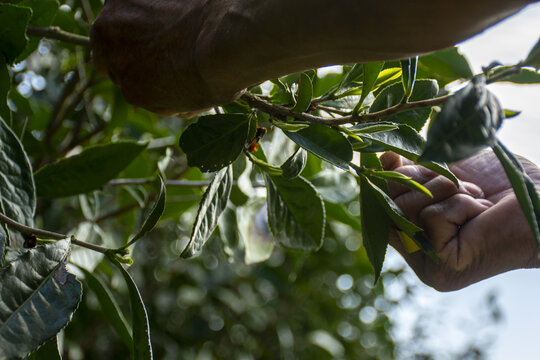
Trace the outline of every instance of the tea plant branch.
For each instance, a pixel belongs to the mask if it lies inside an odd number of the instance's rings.
[[[270,103],[261,99],[255,95],[248,93],[244,93],[241,98],[251,106],[262,111],[279,118],[291,117],[299,121],[330,126],[334,126],[348,124],[363,123],[379,121],[383,118],[411,110],[416,109],[441,105],[445,103],[452,95],[446,95],[430,99],[410,102],[405,103],[401,103],[380,111],[361,115],[349,115],[331,119],[317,116],[306,113],[295,113],[286,107],[279,105]]]
[[[146,185],[155,183],[156,179],[151,178],[129,179],[115,179],[108,182],[105,186],[114,186],[137,185]],[[165,186],[170,187],[181,187],[196,188],[205,187],[210,185],[210,181],[200,181],[178,180],[165,180],[164,182]],[[251,186],[258,187],[263,187],[266,186],[262,183],[253,182]],[[233,186],[237,186],[237,182],[233,181]]]
[[[1,213],[0,214],[0,222],[8,225],[22,234],[27,235],[34,235],[38,237],[47,239],[58,240],[64,239],[70,237],[67,235],[53,232],[41,229],[33,228],[26,225],[20,223],[12,219]],[[81,241],[71,237],[71,243],[91,250],[105,254],[109,249],[93,244]]]
[[[49,27],[42,27],[28,26],[26,31],[27,35],[32,36],[36,36],[54,40],[58,40],[77,45],[88,47],[90,46],[90,41],[89,37],[84,36],[67,32],[62,30],[58,27],[53,26]]]

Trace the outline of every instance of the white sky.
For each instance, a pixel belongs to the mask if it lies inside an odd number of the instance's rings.
[[[493,341],[488,349],[489,359],[497,360],[518,359],[538,359],[540,328],[540,269],[513,271],[479,283],[454,293],[439,293],[423,285],[419,294],[412,304],[405,305],[394,315],[405,323],[400,335],[408,337],[407,323],[415,318],[415,307],[422,307],[424,311],[432,308],[434,327],[429,329],[435,348],[451,350],[453,345],[462,344],[466,339],[465,335],[474,335],[487,338],[491,336]],[[540,36],[540,2],[527,8],[518,14],[460,45],[461,51],[469,60],[476,72],[496,60],[509,65],[515,63],[524,58]],[[519,86],[503,84],[490,85],[490,90],[496,94],[505,108],[522,111],[521,116],[506,121],[499,134],[502,141],[514,152],[527,157],[540,166],[540,85]],[[477,329],[486,321],[480,317],[479,309],[482,305],[482,299],[490,292],[495,292],[498,296],[504,320],[496,329]],[[393,255],[388,264],[395,262],[397,255]],[[420,282],[414,278],[413,283]]]

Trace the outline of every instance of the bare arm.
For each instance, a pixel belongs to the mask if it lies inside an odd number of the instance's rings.
[[[249,0],[108,0],[92,28],[92,42],[96,67],[109,74],[122,89],[128,101],[155,112],[168,113],[194,111],[233,101],[247,86],[290,73],[332,64],[399,59],[448,47],[481,31],[522,8],[533,0],[428,1],[368,0],[277,0],[271,1]]]

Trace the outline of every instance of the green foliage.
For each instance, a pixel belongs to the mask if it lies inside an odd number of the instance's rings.
[[[61,159],[54,163],[48,164],[36,171],[35,175],[36,189],[38,196],[46,198],[54,198],[70,196],[85,193],[97,189],[115,177],[123,170],[146,148],[146,144],[141,144],[133,142],[120,142],[103,145],[100,145],[88,148],[76,155]]]
[[[27,26],[40,27],[56,26],[73,34],[88,36],[91,21],[102,7],[102,1],[67,2],[52,0],[24,0],[0,5],[0,145],[0,213],[21,224],[0,227],[0,325],[0,358],[26,357],[54,359],[82,352],[86,358],[126,358],[126,347],[134,359],[169,358],[340,358],[393,359],[395,345],[390,335],[394,324],[385,312],[400,300],[389,300],[384,288],[387,281],[403,282],[400,271],[382,271],[392,226],[404,232],[427,254],[437,261],[426,235],[402,213],[387,193],[387,181],[394,181],[429,195],[425,187],[402,175],[382,169],[378,154],[391,150],[459,183],[445,164],[427,160],[449,161],[468,156],[486,146],[493,146],[506,171],[537,240],[540,208],[537,192],[517,162],[494,136],[503,116],[497,101],[455,47],[404,61],[344,65],[341,73],[314,70],[289,75],[249,89],[240,100],[203,114],[193,121],[161,117],[127,105],[119,90],[88,63],[90,52],[83,47],[30,35]],[[538,83],[538,43],[522,63],[493,66],[485,70],[486,83],[505,81],[521,84]],[[27,229],[35,223],[52,231],[74,234],[73,240],[51,240],[38,229]],[[65,266],[69,255],[87,289],[80,302],[82,287]],[[470,81],[463,90],[453,93],[455,81]],[[363,311],[375,312],[374,320],[358,320]],[[429,121],[428,142],[420,133]],[[264,136],[257,132],[258,125],[268,130]],[[124,319],[129,304],[131,321]],[[62,328],[64,341],[56,341]],[[129,273],[122,264],[130,264]]]
[[[1,286],[0,301],[2,312],[0,318],[0,347],[2,351],[0,359],[8,359],[24,357],[48,340],[54,337],[70,320],[79,303],[82,290],[81,284],[66,269],[66,264],[70,249],[70,240],[59,240],[55,244],[42,245],[32,250],[28,250],[0,271],[0,282]]]
[[[248,140],[248,135],[250,128],[250,118],[242,114],[219,114],[217,115],[200,117],[198,122],[189,126],[183,133],[180,139],[180,146],[187,156],[189,165],[199,167],[201,171],[210,172],[216,171],[231,164],[238,156],[241,152]]]
[[[485,77],[476,77],[468,85],[453,96],[448,102],[441,113],[437,117],[428,130],[427,142],[423,153],[419,160],[424,161],[428,160],[454,162],[471,156],[483,148],[493,144],[495,140],[495,134],[501,125],[504,115],[497,99],[485,88]]]

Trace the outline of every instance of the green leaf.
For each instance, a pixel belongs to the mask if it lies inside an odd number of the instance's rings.
[[[274,125],[285,131],[295,132],[306,128],[310,126],[310,125],[306,123],[294,122],[286,122],[274,119],[273,124]]]
[[[187,156],[189,166],[194,166],[198,167],[205,172],[214,172],[230,165],[238,156],[242,151],[246,143],[252,117],[244,114],[219,114],[200,117],[197,123],[191,124],[183,133],[180,139],[180,146]]]
[[[259,145],[258,151],[253,154],[248,154],[249,159],[261,170],[271,175],[283,175],[283,170],[279,167],[268,163],[265,155],[261,145]]]
[[[268,222],[274,238],[284,246],[289,248],[303,250],[318,250],[323,244],[325,224],[325,214],[323,201],[313,185],[301,176],[288,180],[280,176],[272,176],[264,174],[267,191]]]
[[[433,196],[430,191],[422,185],[401,173],[393,171],[371,171],[366,175],[377,177],[382,179],[389,180],[402,184],[414,190],[421,192],[430,197],[434,197]]]
[[[80,301],[82,290],[81,284],[66,269],[66,263],[70,248],[69,238],[45,245],[41,245],[34,249],[25,252],[0,271],[0,346],[1,352],[0,359],[23,358],[53,337],[69,322]]]
[[[355,135],[368,134],[374,133],[385,132],[394,130],[399,129],[399,126],[395,124],[385,123],[369,123],[369,125],[367,126],[363,126],[360,128],[349,128],[347,133],[350,133]]]
[[[434,162],[419,162],[418,159],[422,153],[425,146],[425,140],[413,129],[407,125],[398,125],[398,129],[388,132],[361,134],[361,138],[372,142],[382,147],[386,150],[392,151],[446,177],[454,182],[459,187],[459,181],[446,165]],[[357,125],[351,128],[354,131],[363,127],[368,127],[372,126],[369,123]]]
[[[4,119],[9,122],[11,118],[11,111],[7,103],[7,99],[11,84],[11,80],[8,67],[4,59],[0,57],[0,119]]]
[[[296,132],[284,132],[288,137],[304,149],[340,168],[347,170],[353,154],[351,145],[345,137],[339,132],[323,125],[314,124],[309,127]]]
[[[204,245],[211,235],[218,224],[219,217],[226,207],[231,191],[233,180],[233,176],[232,165],[217,172],[213,179],[206,190],[201,200],[189,242],[183,250],[180,256],[184,258],[188,258],[194,256]]]
[[[524,60],[524,65],[534,66],[536,69],[540,68],[540,37],[539,39],[529,53],[525,61]]]
[[[375,282],[379,278],[387,249],[391,223],[382,205],[380,204],[376,193],[370,185],[367,178],[360,176],[358,181],[360,185],[360,214],[363,244],[371,264],[375,273]],[[361,162],[363,166],[372,167],[380,166],[380,163],[375,154],[361,153]],[[386,184],[382,180],[377,182],[382,186]]]
[[[59,5],[57,0],[23,0],[16,5],[18,5],[27,7],[32,9],[32,17],[30,18],[29,25],[40,27],[47,27],[51,25],[56,15]],[[28,43],[25,49],[17,58],[15,62],[19,62],[23,60],[36,50],[39,44],[40,38],[33,36],[29,38]]]
[[[518,84],[540,84],[540,73],[529,69],[522,68],[518,73],[511,73],[503,78],[496,82],[508,82]],[[501,67],[494,69],[494,71],[490,73],[490,77],[493,77],[506,71],[513,68],[509,66],[507,67]]]
[[[418,232],[423,230],[407,219],[404,213],[386,193],[385,191],[380,188],[372,182],[373,178],[368,177],[370,176],[365,176],[366,184],[372,188],[372,192],[374,196],[385,211],[387,215],[391,218],[393,222],[398,228],[406,233],[410,236]]]
[[[83,272],[85,276],[85,279],[89,287],[95,294],[100,306],[101,311],[103,312],[105,316],[124,343],[129,349],[133,349],[133,340],[130,327],[127,322],[122,311],[110,291],[99,278],[87,270],[81,267],[79,267]]]
[[[461,54],[459,52],[457,47],[453,47],[427,55],[421,56],[418,63],[418,78],[436,78],[440,87],[459,79],[468,79],[473,77],[473,72],[466,58]]]
[[[283,172],[282,176],[287,179],[292,179],[299,176],[304,169],[306,165],[307,159],[307,154],[305,150],[301,148],[298,148],[295,153],[288,158],[281,166]]]
[[[538,247],[538,252],[540,256],[540,202],[536,188],[532,181],[524,171],[520,163],[511,152],[507,150],[501,142],[497,141],[492,147],[494,152],[501,163],[511,184],[517,199],[528,223]]]
[[[128,141],[90,147],[84,150],[79,154],[66,158],[61,159],[54,163],[46,165],[38,170],[34,176],[36,184],[37,195],[46,198],[55,198],[76,195],[88,192],[99,188],[115,177],[124,169],[145,149],[147,145]]]
[[[344,204],[325,201],[324,203],[326,215],[328,220],[333,220],[348,225],[355,230],[359,232],[363,231],[360,219],[356,216],[351,215],[351,213],[346,209]]]
[[[59,338],[55,337],[48,341],[36,351],[29,356],[27,360],[62,360],[62,358],[58,346],[58,339]]]
[[[417,71],[418,56],[404,60],[401,60],[402,74],[402,81],[405,97],[403,99],[408,100],[412,93],[416,81]]]
[[[397,83],[387,87],[378,94],[370,108],[369,113],[377,112],[399,104],[405,96],[402,84]],[[430,106],[425,108],[411,110],[387,117],[383,120],[400,124],[406,124],[412,127],[418,131],[420,131],[429,117],[431,110]],[[439,90],[436,80],[417,80],[409,100],[411,102],[434,98],[437,94]]]
[[[166,190],[165,185],[163,180],[160,175],[159,179],[160,187],[158,198],[148,216],[145,220],[140,230],[123,248],[127,248],[149,232],[155,227],[163,213],[165,208],[166,198]]]
[[[428,130],[426,146],[423,153],[419,159],[421,161],[439,161],[452,162],[461,160],[470,156],[487,146],[492,145],[495,140],[495,134],[502,122],[504,115],[497,99],[485,88],[485,77],[476,77],[466,87],[459,91],[448,100],[442,111],[430,125]]]
[[[296,113],[301,113],[307,111],[311,103],[313,95],[313,86],[310,78],[306,73],[300,74],[300,79],[298,85],[298,89],[296,93],[296,104],[291,110]]]
[[[359,101],[355,107],[352,113],[358,113],[359,109],[361,108],[364,101],[368,94],[372,91],[380,73],[384,65],[384,62],[375,62],[373,63],[367,63],[363,64],[363,79],[361,97]]]
[[[133,346],[132,351],[134,360],[148,360],[153,359],[152,347],[151,343],[149,322],[146,309],[140,293],[136,285],[131,276],[117,260],[111,258],[111,260],[120,271],[126,283],[128,289],[132,316],[133,336]]]
[[[245,250],[239,229],[238,223],[240,219],[237,218],[237,208],[229,202],[219,218],[218,222],[220,237],[223,242],[223,248],[225,253],[232,259],[236,259],[238,258],[243,259],[245,255]]]
[[[1,212],[12,219],[29,226],[33,226],[33,220],[36,204],[34,181],[31,166],[22,145],[17,137],[6,123],[0,119],[0,196]]]
[[[358,186],[355,177],[349,173],[336,172],[328,169],[329,170],[324,170],[314,175],[310,180],[317,190],[325,200],[336,203],[347,203],[354,199],[358,196]]]
[[[0,3],[0,22],[2,26],[0,29],[0,56],[3,56],[8,64],[12,64],[15,60],[23,51],[27,45],[26,28],[33,12],[30,8],[18,6],[12,4]]]

